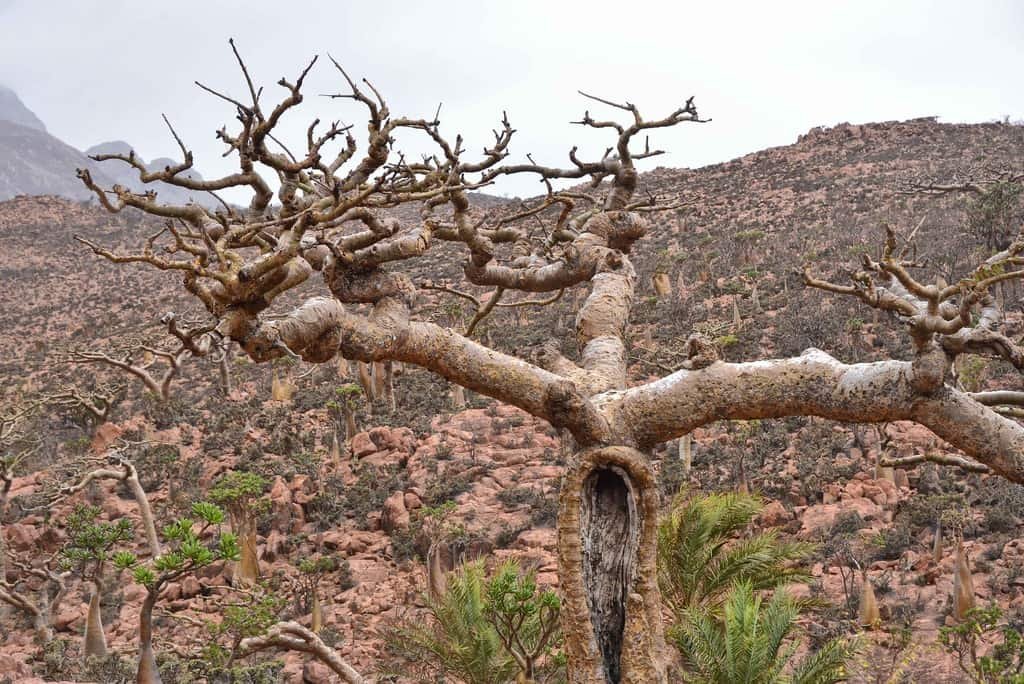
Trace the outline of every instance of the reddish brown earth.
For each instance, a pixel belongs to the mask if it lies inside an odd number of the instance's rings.
[[[387,668],[392,658],[383,641],[390,624],[421,617],[424,539],[413,535],[423,506],[454,500],[462,533],[449,544],[446,563],[478,555],[523,558],[546,584],[556,584],[553,518],[564,453],[560,438],[549,426],[513,408],[472,396],[470,409],[452,415],[444,382],[411,368],[397,378],[398,410],[359,414],[361,427],[338,465],[327,462],[333,421],[325,407],[342,381],[335,366],[275,370],[296,375],[297,392],[289,404],[270,400],[271,369],[234,359],[235,390],[227,400],[217,394],[215,366],[205,360],[189,365],[169,405],[159,405],[134,387],[95,438],[74,416],[47,413],[38,427],[45,444],[16,479],[4,532],[13,554],[56,551],[64,534],[29,509],[64,468],[124,435],[175,445],[178,458],[163,464],[139,452],[136,459],[159,519],[170,520],[232,466],[257,469],[269,479],[269,510],[259,525],[262,568],[287,597],[296,559],[317,550],[346,558],[354,586],[342,590],[337,576],[323,582],[327,633],[342,654],[365,673]],[[793,145],[759,152],[728,163],[694,170],[655,169],[641,179],[651,193],[697,200],[695,205],[663,217],[634,257],[643,283],[631,323],[633,378],[639,381],[675,368],[683,340],[696,328],[718,337],[729,360],[789,355],[815,345],[851,362],[902,355],[906,340],[899,328],[853,304],[803,290],[795,268],[812,259],[823,273],[835,272],[878,243],[882,222],[911,228],[921,220],[922,255],[955,273],[970,250],[962,231],[963,201],[897,196],[893,185],[909,172],[947,174],[964,165],[1018,161],[1024,148],[1024,127],[998,124],[950,125],[920,120],[813,130]],[[947,543],[939,563],[931,559],[932,528],[913,505],[931,495],[960,494],[972,507],[965,536],[979,605],[995,599],[1009,615],[1024,616],[1024,549],[1019,512],[1024,490],[981,476],[927,466],[891,481],[873,478],[880,443],[875,431],[802,418],[775,422],[712,426],[695,434],[693,487],[710,490],[735,488],[740,455],[751,487],[771,500],[760,523],[792,536],[826,542],[811,563],[815,581],[799,590],[826,598],[838,607],[809,615],[803,622],[812,638],[852,630],[834,540],[856,512],[865,526],[848,534],[858,548],[877,549],[867,568],[883,608],[883,629],[871,632],[857,681],[884,681],[899,664],[917,681],[963,681],[953,662],[935,643],[949,610],[954,552]],[[194,311],[173,276],[134,267],[116,268],[95,258],[70,238],[75,232],[117,247],[134,245],[146,227],[72,201],[51,197],[21,197],[0,204],[0,393],[52,391],[66,383],[88,384],[105,370],[54,363],[72,343],[109,348],[123,335],[156,335],[161,313]],[[219,566],[167,588],[155,629],[158,651],[196,652],[208,638],[196,620],[214,619],[228,597],[231,569]],[[573,296],[541,310],[500,311],[482,335],[499,348],[526,356],[548,336],[570,334]],[[0,608],[0,681],[57,681],[76,672],[71,664],[59,671],[42,660],[22,617]],[[126,576],[111,580],[103,607],[108,640],[114,652],[133,657],[143,590]],[[56,620],[59,637],[78,647],[87,603],[81,583],[74,580]],[[101,506],[106,519],[138,516],[128,491],[107,482],[80,496]],[[943,448],[927,430],[902,424],[889,427],[889,449],[902,455]],[[329,681],[321,667],[288,654],[287,681]],[[672,448],[661,452],[666,500],[683,481]],[[458,275],[458,263],[440,255],[418,269],[435,280]],[[426,301],[424,311],[441,321],[458,321],[460,312],[438,301]],[[656,270],[669,273],[673,294],[655,297],[649,281]],[[1008,374],[994,362],[977,373],[980,387]],[[900,625],[910,627],[913,643],[899,652],[890,646]],[[59,522],[74,502],[66,502],[48,514]],[[1012,319],[1020,319],[1020,302],[1006,303]],[[135,551],[145,553],[141,533]]]

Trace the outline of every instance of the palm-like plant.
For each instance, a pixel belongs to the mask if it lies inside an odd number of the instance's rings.
[[[519,668],[504,648],[499,635],[486,618],[486,584],[483,562],[472,562],[448,576],[446,593],[439,597],[426,596],[427,607],[432,619],[429,623],[397,628],[391,640],[392,645],[419,665],[468,684],[493,684],[513,680]]]
[[[686,608],[680,623],[670,629],[669,635],[679,648],[690,669],[686,676],[687,681],[708,684],[829,684],[846,680],[845,662],[854,654],[855,643],[835,638],[814,653],[791,665],[797,644],[786,640],[794,629],[800,608],[798,602],[782,589],[777,590],[766,604],[750,582],[741,582],[733,587],[723,605],[723,616],[717,617],[699,607]]]
[[[663,599],[679,621],[687,609],[698,609],[718,615],[725,596],[736,582],[746,582],[755,590],[771,589],[808,578],[807,572],[796,564],[813,552],[814,544],[781,541],[773,530],[742,536],[764,506],[760,497],[736,492],[704,494],[690,497],[684,491],[677,498],[669,515],[658,526],[658,580]]]

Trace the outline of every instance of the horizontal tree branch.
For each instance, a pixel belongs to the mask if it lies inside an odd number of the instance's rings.
[[[606,400],[594,398],[613,425],[629,430],[638,445],[648,446],[681,436],[698,427],[720,420],[745,420],[802,415],[810,415],[848,422],[883,422],[909,420],[917,422],[1010,481],[1024,483],[1024,427],[986,407],[967,394],[946,386],[930,387],[932,371],[923,364],[901,361],[889,361],[846,365],[818,349],[810,349],[797,358],[738,363],[717,362],[699,370],[684,370]]]
[[[368,362],[390,360],[410,363],[432,371],[456,384],[516,406],[559,427],[569,429],[580,444],[594,444],[608,439],[607,424],[583,393],[569,380],[518,358],[504,354],[477,343],[454,331],[429,322],[408,320],[408,313],[398,301],[390,298],[382,300],[368,317],[352,313],[335,299],[316,296],[282,318],[263,322],[236,311],[237,319],[227,319],[223,332],[233,338],[255,361],[265,361],[291,352],[310,362],[324,362],[339,354],[348,359]]]
[[[954,454],[929,453],[910,455],[912,456],[883,458],[879,461],[882,467],[909,468],[921,463],[929,462],[944,466],[954,466],[970,472],[987,473],[991,470],[985,465]]]
[[[327,666],[347,684],[366,684],[366,680],[333,649],[326,645],[318,635],[296,622],[280,622],[270,627],[264,635],[246,638],[241,641],[239,651],[242,656],[258,651],[270,649],[292,650],[311,654]]]

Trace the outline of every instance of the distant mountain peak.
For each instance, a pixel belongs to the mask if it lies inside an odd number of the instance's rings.
[[[92,156],[102,154],[127,154],[133,150],[132,145],[125,141],[121,140],[113,140],[100,143],[92,146],[85,150],[86,156]]]
[[[28,128],[46,132],[46,126],[21,100],[13,90],[0,84],[0,120],[6,120]]]

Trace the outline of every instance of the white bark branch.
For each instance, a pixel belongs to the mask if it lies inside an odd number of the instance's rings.
[[[819,350],[811,349],[797,358],[738,363],[717,362],[697,371],[682,370],[655,382],[602,398],[595,398],[612,423],[631,433],[637,445],[646,446],[684,435],[695,428],[719,420],[746,420],[808,414],[847,422],[884,422],[909,419],[922,425],[995,472],[1014,482],[1024,482],[1024,427],[972,399],[969,395],[943,385],[933,388],[932,369],[917,363],[894,361],[846,365]]]
[[[328,646],[312,631],[295,622],[281,622],[271,626],[265,635],[243,639],[239,651],[242,656],[261,650],[271,649],[292,650],[311,654],[326,665],[347,684],[368,684],[366,680],[333,649]]]

